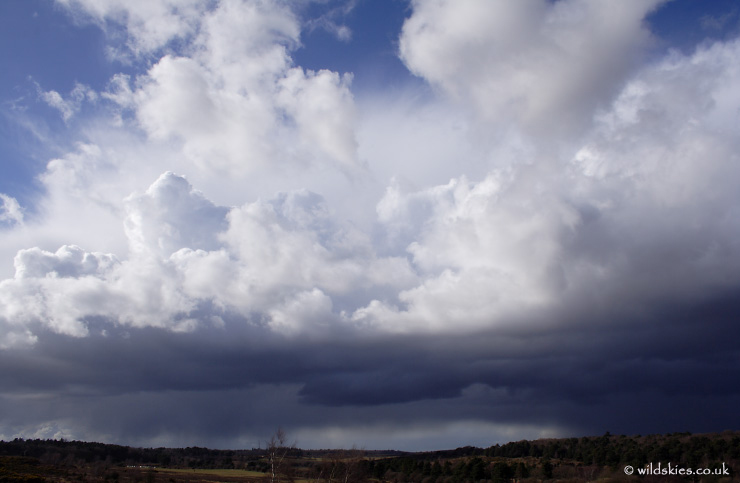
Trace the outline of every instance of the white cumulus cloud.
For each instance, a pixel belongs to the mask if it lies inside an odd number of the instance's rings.
[[[401,57],[411,71],[468,105],[484,118],[503,124],[517,123],[539,135],[570,134],[588,124],[593,108],[608,102],[637,65],[641,53],[650,43],[650,34],[643,24],[645,16],[665,0],[630,0],[618,2],[524,0],[511,3],[505,0],[413,0],[413,13],[404,25],[400,41]]]

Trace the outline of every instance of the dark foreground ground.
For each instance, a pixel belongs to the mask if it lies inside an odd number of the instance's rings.
[[[605,435],[594,437],[522,441],[482,448],[466,447],[442,451],[413,453],[393,451],[335,450],[302,450],[294,447],[276,446],[264,449],[238,450],[212,450],[205,448],[136,448],[87,442],[56,440],[26,440],[0,441],[0,483],[237,483],[362,483],[367,482],[410,483],[494,483],[551,481],[572,482],[595,481],[643,481],[740,482],[740,432],[727,431],[722,433],[695,435],[684,433],[645,436]],[[654,474],[639,474],[651,469]]]

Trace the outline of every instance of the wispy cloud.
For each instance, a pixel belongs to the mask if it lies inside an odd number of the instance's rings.
[[[98,99],[98,93],[93,90],[88,86],[77,83],[69,95],[65,98],[57,92],[53,90],[47,91],[42,91],[38,85],[39,93],[40,98],[51,107],[58,110],[65,122],[70,120],[75,114],[79,112],[82,107],[83,101],[94,102]]]
[[[0,193],[0,200],[2,204],[0,207],[0,222],[15,224],[22,224],[24,219],[23,215],[23,211],[16,199],[5,194]]]

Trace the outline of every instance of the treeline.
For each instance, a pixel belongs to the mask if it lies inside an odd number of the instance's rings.
[[[365,480],[369,479],[394,482],[422,482],[426,483],[443,482],[477,482],[489,480],[496,482],[506,482],[514,480],[521,480],[533,477],[540,479],[552,478],[552,464],[548,463],[543,465],[535,461],[530,462],[501,460],[493,461],[481,457],[465,458],[454,460],[441,460],[431,461],[414,456],[400,457],[402,458],[363,461],[361,473],[365,475]]]
[[[641,467],[652,462],[672,462],[687,467],[705,467],[718,461],[736,461],[740,459],[740,434],[728,432],[723,434],[705,435],[692,435],[688,433],[676,433],[669,435],[657,435],[629,437],[624,435],[614,436],[607,434],[600,437],[563,439],[531,442],[525,441],[490,447],[486,451],[486,456],[511,458],[531,456],[538,458],[571,460],[587,464],[602,466],[615,466],[626,464],[636,467]]]
[[[553,478],[583,480],[615,476],[624,479],[623,468],[628,465],[638,469],[656,463],[677,465],[684,468],[722,468],[723,462],[735,478],[740,467],[740,432],[725,432],[719,434],[693,435],[688,433],[642,436],[611,435],[607,432],[604,436],[512,442],[487,448],[464,447],[451,450],[417,453],[397,458],[365,462],[368,475],[379,480],[424,483],[455,483],[489,481],[496,483],[532,479],[540,480]]]
[[[261,450],[215,450],[198,447],[176,448],[140,448],[102,443],[60,440],[22,439],[18,438],[11,441],[0,441],[0,455],[24,456],[38,459],[42,464],[75,466],[102,463],[111,466],[164,466],[184,468],[245,468],[249,463],[258,461],[261,456]]]
[[[46,465],[69,466],[88,466],[98,464],[106,466],[138,466],[209,469],[243,469],[263,472],[267,470],[267,448],[257,448],[237,450],[219,450],[200,447],[172,448],[141,448],[92,442],[45,439],[25,439],[17,438],[10,441],[0,441],[0,456],[20,456],[33,458]],[[328,450],[306,450],[291,447],[288,452],[289,460],[296,462],[303,462],[302,466],[314,460],[324,460],[331,461],[338,454],[349,454],[349,451]],[[398,451],[388,450],[386,451],[361,451],[363,457],[374,458],[394,457],[408,453]],[[355,449],[352,454],[357,454]]]
[[[701,435],[693,435],[689,433],[674,433],[665,435],[633,436],[605,434],[597,437],[570,438],[512,442],[487,448],[464,447],[459,449],[416,454],[425,459],[446,459],[464,457],[513,458],[528,458],[565,460],[601,466],[617,466],[623,464],[640,467],[651,462],[671,462],[689,467],[696,467],[718,461],[740,460],[740,432],[727,432]]]

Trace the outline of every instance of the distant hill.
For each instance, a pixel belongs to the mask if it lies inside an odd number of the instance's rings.
[[[487,448],[467,447],[439,451],[419,452],[347,450],[307,450],[291,447],[281,447],[240,450],[216,450],[198,447],[176,448],[139,448],[90,442],[55,440],[26,440],[0,441],[0,483],[89,482],[114,483],[158,483],[264,481],[272,483],[358,483],[366,481],[428,483],[465,483],[557,480],[588,481],[597,479],[628,480],[638,478],[652,481],[740,481],[740,431],[727,431],[720,433],[704,434],[676,433],[660,435],[634,436],[605,434],[601,436],[512,442]],[[670,462],[672,468],[695,471],[701,469],[711,473],[703,475],[656,474],[638,477],[638,472],[651,467],[664,472]],[[627,466],[633,469],[631,477],[624,473]]]

